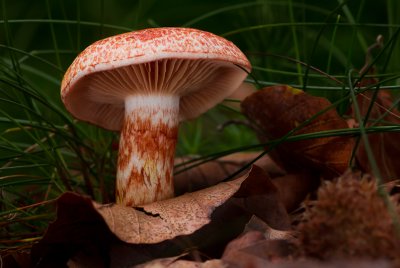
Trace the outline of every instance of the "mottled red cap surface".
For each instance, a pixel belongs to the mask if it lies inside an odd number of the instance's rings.
[[[61,97],[67,109],[78,119],[92,123],[111,130],[120,130],[124,116],[124,99],[130,95],[145,95],[149,94],[166,95],[175,95],[180,97],[180,120],[193,118],[209,109],[229,95],[238,87],[248,74],[238,66],[248,71],[252,68],[247,58],[232,42],[208,32],[187,28],[152,28],[144,30],[131,32],[107,38],[96,42],[85,49],[74,61],[68,69],[62,82],[61,91]]]

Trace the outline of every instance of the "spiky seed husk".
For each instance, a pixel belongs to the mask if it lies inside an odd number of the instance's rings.
[[[321,259],[344,258],[354,257],[359,258],[386,258],[393,259],[397,258],[400,251],[400,243],[395,231],[392,218],[383,200],[378,194],[377,189],[376,182],[369,178],[362,178],[352,173],[348,173],[334,181],[328,181],[323,184],[318,191],[318,199],[307,205],[306,211],[302,220],[298,226],[299,236],[299,248],[302,255]]]

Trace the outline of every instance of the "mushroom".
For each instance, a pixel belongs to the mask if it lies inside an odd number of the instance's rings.
[[[173,197],[173,168],[179,121],[194,118],[214,106],[238,88],[251,69],[251,65],[243,53],[232,42],[211,33],[195,29],[166,27],[148,29],[121,34],[98,41],[88,47],[77,57],[68,69],[63,79],[61,87],[61,97],[68,111],[76,118],[102,127],[109,130],[121,131],[116,182],[116,202],[128,206],[140,205]]]

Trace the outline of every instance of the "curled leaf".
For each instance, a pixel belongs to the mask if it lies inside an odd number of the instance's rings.
[[[296,128],[315,115],[319,112],[330,106],[330,102],[324,98],[312,96],[298,89],[285,85],[267,87],[253,94],[245,99],[242,103],[242,110],[245,115],[260,128],[260,136],[262,140],[272,140],[280,138]],[[350,159],[354,141],[350,138],[346,137],[334,136],[336,137],[326,137],[282,143],[277,149],[280,159],[287,169],[300,169],[306,167],[315,169],[324,173],[327,178],[335,177],[343,173],[347,168]],[[296,135],[338,129],[343,129],[347,128],[347,124],[345,120],[338,115],[335,109],[330,109],[302,127],[301,127],[292,134]]]
[[[175,164],[181,164],[180,170],[184,169],[189,166],[189,168],[179,173],[174,176],[175,192],[178,195],[199,190],[211,186],[216,185],[228,176],[232,174],[259,156],[263,152],[239,152],[200,164],[194,167],[190,167],[191,164],[187,162],[197,159],[194,157],[183,157],[175,159]],[[285,174],[285,171],[280,168],[268,155],[265,155],[254,163],[255,164],[274,176]]]
[[[190,234],[209,223],[211,214],[214,210],[225,202],[240,188],[241,184],[249,175],[246,175],[234,181],[221,183],[216,186],[190,193],[174,198],[148,204],[141,207],[134,208],[116,204],[108,205],[101,205],[94,203],[94,207],[103,218],[110,229],[119,239],[128,243],[138,244],[145,243],[156,243],[173,238],[177,236]]]
[[[215,259],[214,259],[203,262],[198,261],[180,260],[176,258],[178,257],[173,257],[171,258],[159,259],[140,265],[136,266],[136,268],[191,268],[224,268],[228,266],[221,260]]]
[[[319,180],[317,175],[312,172],[308,170],[299,170],[298,172],[284,175],[284,176],[275,177],[272,181],[277,188],[280,195],[280,199],[288,212],[291,212],[297,208],[298,208],[302,201],[312,192],[318,188],[319,184]]]
[[[289,241],[281,239],[272,239],[266,238],[262,232],[256,231],[250,231],[245,233],[236,239],[230,242],[226,248],[222,257],[222,260],[230,264],[230,267],[270,267],[271,262],[275,262],[278,260],[283,260],[292,254],[292,247]]]
[[[275,188],[259,167],[255,166],[249,173],[233,181],[221,183],[217,185],[206,189],[139,207],[134,208],[113,204],[103,205],[93,202],[90,198],[71,193],[65,193],[57,200],[57,220],[51,224],[42,240],[33,247],[32,254],[33,264],[44,267],[62,267],[70,258],[74,258],[75,263],[95,263],[97,267],[122,267],[142,263],[157,258],[164,258],[178,255],[193,247],[205,249],[206,254],[210,256],[216,253],[227,242],[243,230],[245,224],[253,213],[275,225],[289,226],[288,216],[283,206],[280,202]],[[257,188],[267,188],[261,193],[256,193],[265,206],[249,207],[252,202],[242,201],[251,197]],[[239,191],[241,196],[235,196]]]
[[[400,167],[398,164],[398,160],[400,156],[400,133],[396,132],[381,132],[368,135],[368,141],[374,155],[375,160],[384,181],[389,181],[400,178]],[[362,118],[366,117],[368,111],[371,104],[372,108],[369,114],[369,118],[366,127],[375,126],[400,125],[400,112],[393,105],[393,99],[390,93],[384,90],[379,90],[379,91],[374,102],[373,97],[374,92],[368,91],[357,96],[357,100]],[[372,173],[372,168],[366,151],[364,142],[360,142],[356,157],[361,169],[367,173]],[[378,81],[363,79],[363,85],[366,86]]]
[[[262,152],[239,152],[214,160],[203,163],[176,175],[174,179],[175,183],[175,191],[178,195],[187,192],[199,190],[216,184],[254,159],[259,156]],[[302,202],[309,192],[314,191],[319,182],[318,177],[308,170],[301,170],[291,174],[287,174],[273,161],[269,155],[265,155],[254,163],[260,167],[272,177],[272,183],[278,188],[279,194],[279,198],[289,212],[293,210]],[[176,163],[184,163],[196,158],[186,157],[176,159]]]

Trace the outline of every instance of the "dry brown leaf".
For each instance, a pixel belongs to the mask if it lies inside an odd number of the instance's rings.
[[[241,198],[246,201],[245,208],[255,214],[267,214],[260,217],[265,220],[269,220],[273,217],[270,212],[276,209],[267,209],[266,206],[271,203],[271,206],[278,206],[277,202],[257,202],[261,199],[269,198],[276,199],[277,190],[269,179],[268,175],[257,166],[253,166],[253,170],[247,175],[245,175],[233,181],[224,182],[212,187],[179,196],[175,198],[152,203],[140,207],[140,210],[116,204],[108,205],[101,205],[93,202],[94,207],[103,218],[112,232],[120,239],[125,242],[134,244],[151,243],[156,243],[173,238],[177,236],[190,234],[199,229],[210,222],[210,217],[215,208],[220,206],[228,200],[232,196]],[[254,187],[254,180],[246,180],[249,176],[256,177],[259,181],[263,178],[261,187]],[[287,223],[288,219],[282,219],[282,208],[277,214],[277,220],[284,220],[284,224],[276,224],[280,227]],[[250,198],[255,198],[258,200],[253,204],[249,204]]]
[[[114,204],[106,205],[96,204],[88,198],[71,193],[66,193],[59,198],[57,204],[57,220],[50,225],[43,239],[33,247],[32,258],[34,265],[42,265],[42,267],[57,267],[65,264],[70,257],[81,255],[78,259],[82,260],[86,263],[96,263],[95,267],[126,266],[142,263],[153,259],[179,255],[191,247],[202,248],[209,257],[219,251],[226,243],[241,232],[245,224],[253,213],[258,214],[262,219],[275,225],[289,226],[288,216],[283,206],[279,201],[277,191],[261,168],[255,167],[246,175],[233,181],[219,184],[213,187],[167,200],[161,201],[138,208],[129,208]],[[265,196],[263,201],[266,206],[254,208],[248,206],[247,202],[242,202],[241,206],[236,205],[240,200],[252,197],[245,194],[250,194],[260,188],[266,188],[260,195],[272,195],[269,197]],[[237,192],[241,192],[240,197],[233,197]],[[270,220],[267,211],[273,216]]]
[[[266,238],[264,234],[258,231],[250,231],[229,243],[222,257],[222,260],[229,264],[229,267],[269,267],[272,261],[282,260],[288,257],[292,253],[291,244],[284,240],[270,240]]]
[[[354,267],[367,268],[382,268],[397,267],[388,261],[384,260],[356,259],[333,259],[324,262],[313,259],[295,259],[296,243],[296,239],[291,231],[284,231],[274,230],[257,219],[253,217],[248,225],[253,227],[247,228],[247,231],[239,237],[228,244],[221,259],[227,264],[229,268],[245,268],[249,267],[256,268],[262,268],[266,267],[273,268],[350,268]],[[255,223],[257,229],[261,228],[265,231],[256,231],[253,229]]]
[[[135,268],[225,268],[228,266],[221,260],[214,259],[203,262],[202,262],[183,260],[176,260],[176,256],[172,258],[168,258],[155,260],[141,265],[135,266]]]
[[[261,139],[273,140],[283,136],[320,111],[328,107],[330,103],[327,99],[319,97],[312,96],[302,91],[286,85],[267,87],[248,97],[242,102],[242,110],[245,115],[260,128],[261,134]],[[306,167],[315,169],[323,172],[329,178],[338,176],[346,170],[350,159],[354,141],[351,138],[337,136],[298,141],[280,144],[277,149],[280,159],[287,170],[295,168],[295,170]],[[347,122],[338,115],[335,109],[331,109],[311,122],[294,133],[295,135],[337,129],[342,129],[347,128]]]
[[[291,244],[294,239],[292,231],[285,231],[273,229],[266,223],[256,216],[253,216],[246,225],[246,227],[242,235],[229,243],[225,249],[222,258],[225,262],[230,264],[230,267],[267,267],[272,260],[287,258],[290,255],[293,248]]]
[[[209,161],[192,168],[186,170],[174,176],[175,192],[178,195],[199,190],[216,184],[235,172],[254,159],[259,156],[262,152],[240,152],[225,156],[215,160]],[[284,175],[285,171],[280,168],[267,154],[254,163],[256,165],[264,169],[271,175],[275,176],[280,175]],[[180,164],[197,158],[195,157],[182,157],[175,160],[175,164]]]
[[[246,226],[244,230],[244,233],[252,231],[255,231],[262,232],[267,240],[292,240],[294,239],[294,235],[293,231],[289,230],[279,230],[271,228],[268,224],[256,216],[252,216],[248,223],[247,222]]]
[[[218,207],[228,200],[240,187],[242,182],[247,178],[247,174],[238,179],[233,181],[221,183],[216,186],[190,193],[185,194],[172,199],[165,200],[141,206],[140,210],[116,204],[108,205],[101,205],[93,202],[95,208],[100,214],[106,222],[112,232],[120,239],[125,242],[134,244],[151,243],[156,243],[173,238],[177,236],[190,234],[202,227],[210,222],[210,216],[214,209]]]
[[[254,159],[259,156],[262,152],[239,152],[221,158],[216,160],[207,162],[178,174],[174,177],[175,185],[175,191],[178,195],[202,189],[216,184]],[[273,184],[278,188],[280,195],[280,199],[284,205],[288,212],[297,208],[298,206],[311,191],[315,190],[319,183],[317,176],[308,170],[300,170],[293,174],[288,174],[273,161],[270,156],[266,155],[255,162],[255,164],[265,170],[272,178]],[[183,157],[176,159],[176,164],[183,163],[192,159],[191,157]]]
[[[253,268],[262,268],[266,267],[271,268],[356,268],[393,268],[395,267],[385,260],[372,261],[370,260],[333,260],[329,262],[322,262],[314,260],[298,260],[294,261],[288,260],[290,261],[282,261],[277,263],[275,262],[270,262],[261,266],[251,266]],[[246,268],[250,266],[236,266],[242,268],[240,267]]]
[[[11,252],[7,253],[5,251],[1,252],[0,253],[0,267],[11,268],[30,267],[30,261],[29,252],[20,250],[20,251]]]
[[[203,262],[199,261],[194,261],[184,260],[180,259],[186,254],[173,257],[157,259],[138,265],[130,266],[128,267],[143,268],[224,268],[228,266],[221,260],[214,259]],[[71,258],[67,264],[69,268],[78,268],[97,267],[95,268],[102,267],[97,264],[92,262],[88,263],[83,263],[81,258],[77,260],[79,261],[75,261]]]
[[[256,169],[253,168],[253,173],[258,179],[258,183],[248,180],[243,181],[240,188],[238,190],[234,195],[236,198],[235,203],[240,205],[245,208],[245,210],[250,212],[258,217],[274,228],[281,230],[286,230],[290,228],[290,221],[283,203],[280,198],[279,191],[272,182],[267,172],[255,165]]]
[[[292,174],[288,174],[284,176],[277,177],[272,180],[273,184],[278,188],[280,195],[280,199],[285,206],[286,210],[290,212],[298,208],[302,201],[312,192],[318,188],[319,184],[319,180],[317,175],[312,173],[308,170],[300,170],[296,173]]]
[[[251,231],[246,233],[238,238],[230,242],[227,246],[222,257],[225,262],[229,263],[229,267],[261,267],[265,266],[268,261],[264,259],[252,256],[251,257],[247,254],[242,252],[242,249],[249,246],[249,245],[253,245],[265,240],[263,233],[256,231]]]
[[[380,170],[382,177],[386,182],[400,178],[400,167],[398,164],[398,160],[400,157],[400,133],[396,132],[379,132],[381,133],[368,134],[368,140],[370,145],[376,162]],[[383,90],[379,90],[374,104],[369,116],[369,122],[365,126],[368,127],[374,124],[376,126],[393,125],[400,125],[400,113],[396,108],[392,109],[393,99],[389,91]],[[361,169],[367,173],[372,173],[372,169],[366,151],[364,142],[361,140],[356,157]],[[362,118],[365,118],[373,97],[374,92],[370,91],[357,95],[357,100]],[[362,86],[369,86],[378,82],[374,79],[363,79]],[[377,120],[382,120],[377,124],[373,123]]]

